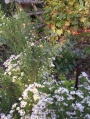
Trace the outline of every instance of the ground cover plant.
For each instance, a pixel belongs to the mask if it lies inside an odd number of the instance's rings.
[[[1,8],[0,13],[0,49],[1,47],[0,56],[1,60],[0,61],[2,65],[0,65],[0,118],[3,119],[90,119],[90,78],[88,73],[90,69],[89,70],[90,50],[90,35],[89,28],[90,24],[89,19],[90,19],[88,15],[90,11],[89,0],[85,1],[81,0],[74,0],[70,1],[66,0],[52,0],[52,2],[46,0],[41,4],[45,4],[44,5],[45,14],[42,15],[45,24],[44,27],[37,28],[36,24],[41,23],[36,17],[33,21],[27,15],[25,11],[18,9],[18,5],[12,2],[10,3],[11,7],[13,4],[15,8],[13,11],[9,10],[10,14],[6,15],[6,11]],[[10,1],[5,0],[8,6]],[[84,31],[78,31],[79,28],[83,30]],[[4,57],[3,52],[4,52],[6,57]],[[61,11],[62,8],[65,11]],[[3,50],[4,47],[7,50]]]

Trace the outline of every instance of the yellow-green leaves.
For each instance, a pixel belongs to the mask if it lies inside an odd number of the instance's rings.
[[[54,33],[60,36],[61,35],[63,34],[64,36],[64,33],[69,34],[74,34],[76,35],[81,33],[82,32],[78,33],[78,29],[82,28],[82,30],[86,29],[87,30],[90,26],[90,0],[83,0],[85,1],[81,0],[52,0],[52,2],[49,0],[45,0],[47,4],[46,5],[46,12],[48,7],[49,9],[50,7],[50,11],[47,11],[49,12],[45,14],[48,14],[45,19],[47,23],[48,23],[50,27],[49,27],[51,31],[48,33]],[[70,30],[71,29],[73,30]]]
[[[51,31],[52,29],[55,33],[55,24],[50,24]]]
[[[69,0],[69,5],[72,5],[70,6],[74,5],[75,0]]]
[[[57,29],[59,30],[56,30],[57,35],[59,35],[63,34],[63,30],[61,29]]]

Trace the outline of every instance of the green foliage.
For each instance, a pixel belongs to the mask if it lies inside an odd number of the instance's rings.
[[[86,61],[84,60],[89,58],[89,53],[90,55],[89,50],[89,43],[90,42],[86,41],[86,45],[82,42],[84,42],[84,39],[85,35],[80,37],[81,36],[75,36],[71,35],[73,36],[69,36],[63,45],[57,44],[54,46],[54,49],[55,53],[54,53],[56,58],[54,62],[55,66],[55,72],[59,74],[57,75],[62,74],[67,74],[71,72],[74,72],[76,67],[79,61],[83,67],[82,66],[83,71],[85,66],[86,68],[86,64],[82,64],[83,61],[87,63],[87,59]],[[88,69],[88,65],[86,69],[87,71]]]
[[[71,28],[75,30],[76,32],[78,28],[83,28],[83,29],[85,28],[86,29],[90,27],[89,13],[90,7],[90,1],[88,0],[70,0],[72,1],[64,0],[52,0],[52,2],[48,0],[45,0],[46,4],[45,11],[46,9],[46,17],[45,22],[46,20],[47,24],[53,24],[55,27],[54,31],[53,29],[51,28],[54,32],[55,29],[56,32],[58,28],[58,30],[62,29],[65,34],[66,31],[67,33],[70,28]]]
[[[13,17],[7,17],[7,19],[1,11],[0,14],[0,18],[1,16],[0,23],[1,24],[0,31],[0,36],[5,39],[6,44],[15,52],[21,52],[25,47],[27,40],[28,39],[32,36],[30,33],[30,28],[31,30],[30,25],[30,20],[26,15],[24,11],[21,12],[17,11],[17,13],[13,14]]]
[[[56,72],[58,72],[58,74],[61,73],[65,74],[63,73],[67,74],[71,71],[73,71],[76,65],[76,61],[79,57],[80,53],[79,55],[80,52],[76,51],[77,52],[73,51],[73,50],[75,43],[71,43],[69,42],[64,45],[60,47],[61,46],[57,47],[57,52],[55,61],[54,61]]]
[[[3,72],[4,71],[0,70],[0,112],[6,112],[4,113],[8,114],[11,108],[12,104],[18,101],[18,99],[21,95],[22,90],[20,86],[18,85],[20,84],[17,84],[13,83],[10,76],[4,75],[3,76]]]
[[[85,48],[84,49],[85,53],[87,56],[90,55],[90,46],[89,45]]]
[[[49,43],[41,42],[42,43],[38,42],[34,43],[35,42],[28,42],[29,44],[25,50],[23,54],[22,60],[23,64],[22,62],[23,66],[23,69],[26,75],[27,75],[31,82],[38,81],[40,81],[43,74],[43,72],[47,71],[50,69],[48,68],[50,63],[52,59],[51,59],[52,57],[51,51],[51,47]],[[50,57],[51,60],[49,60]]]
[[[46,22],[50,27],[51,31],[47,28],[36,30],[38,29],[33,28],[34,23],[31,22],[31,21],[24,11],[20,12],[17,9],[16,14],[12,14],[12,16],[6,17],[2,11],[0,11],[0,38],[0,42],[9,46],[13,51],[15,55],[11,55],[4,63],[5,69],[4,71],[0,70],[0,97],[1,102],[0,104],[1,110],[0,108],[0,113],[2,112],[8,114],[11,109],[13,118],[17,119],[24,118],[29,115],[29,119],[33,113],[39,114],[37,112],[41,110],[40,114],[43,115],[43,111],[47,113],[48,111],[48,116],[46,113],[46,117],[55,118],[51,115],[56,114],[56,119],[60,119],[68,118],[66,119],[80,118],[85,117],[89,112],[89,106],[88,101],[82,103],[84,97],[88,98],[89,92],[89,81],[86,76],[86,78],[81,78],[79,83],[84,85],[80,86],[78,91],[74,92],[74,86],[75,82],[72,77],[68,80],[66,80],[66,75],[70,72],[74,71],[78,61],[86,58],[90,53],[89,46],[84,48],[80,46],[84,40],[89,35],[85,33],[78,36],[70,36],[69,28],[73,28],[76,32],[79,27],[85,29],[90,28],[89,14],[90,4],[89,0],[83,2],[83,0],[74,0],[70,1],[66,0],[52,0],[52,2],[49,0],[45,0],[46,4],[46,14],[44,17]],[[62,39],[59,39],[62,34],[65,38],[65,41],[62,46],[59,42],[55,42],[52,47],[50,43],[46,41],[54,39],[57,41]],[[77,112],[73,116],[67,115],[68,110],[70,113]],[[58,75],[59,81],[55,81],[57,80],[54,74]],[[76,99],[76,105],[72,102]],[[47,36],[49,31],[51,37]],[[45,104],[45,108],[43,110],[43,104]],[[46,35],[46,37],[43,37],[43,34]],[[2,59],[0,59],[1,61],[2,63]],[[80,105],[78,108],[78,104]],[[36,83],[39,82],[39,84]]]
[[[11,108],[12,113],[12,117],[9,119],[13,118],[18,119],[22,117],[28,117],[33,116],[33,115],[37,117],[38,116],[39,118],[41,114],[45,113],[47,115],[43,115],[48,118],[48,117],[52,118],[52,116],[56,116],[57,119],[63,118],[71,119],[69,118],[73,119],[73,117],[81,117],[79,118],[85,117],[88,113],[89,115],[89,95],[88,97],[90,85],[88,84],[90,83],[87,77],[80,77],[80,86],[78,91],[74,91],[74,82],[73,80],[69,81],[58,81],[52,80],[52,76],[50,77],[47,76],[47,79],[42,80],[41,83],[37,83],[35,82],[32,84],[26,86],[24,90],[21,91],[21,89],[20,85],[17,85],[17,82],[14,82],[14,83],[10,80],[13,80],[8,76],[4,76],[0,78],[3,79],[1,85],[2,85],[1,94],[1,105],[0,105],[2,110],[0,111],[8,114]],[[73,103],[74,99],[78,99],[77,100],[75,104]],[[39,112],[37,111],[40,111],[40,114],[38,114]],[[19,89],[20,86],[20,91]],[[23,92],[22,94],[20,93]],[[8,111],[7,109],[8,106]],[[23,114],[22,112],[23,110]],[[2,73],[3,75],[3,72]]]

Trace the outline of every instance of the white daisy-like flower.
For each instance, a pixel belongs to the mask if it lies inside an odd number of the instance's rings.
[[[23,101],[20,102],[20,107],[23,108],[26,106],[27,102]]]
[[[18,111],[20,115],[20,116],[24,116],[25,115],[25,111],[22,109]]]
[[[5,0],[5,3],[8,4],[10,3],[10,0]]]

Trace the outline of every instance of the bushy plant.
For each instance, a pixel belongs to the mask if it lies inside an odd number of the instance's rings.
[[[42,42],[43,38],[42,38],[39,40],[34,31],[35,30],[31,30],[32,26],[32,24],[30,27],[30,19],[28,18],[27,17],[23,11],[22,12],[16,13],[15,16],[6,18],[2,12],[0,12],[1,17],[2,16],[0,20],[1,24],[0,33],[1,37],[5,39],[5,41],[4,43],[9,46],[12,50],[14,54],[11,55],[4,63],[5,71],[2,74],[0,78],[1,78],[1,106],[0,113],[3,112],[6,114],[8,113],[12,104],[13,103],[18,102],[17,98],[21,95],[21,92],[25,90],[25,87],[29,84],[35,82],[33,81],[38,81],[40,82],[45,71],[49,72],[50,71],[49,68],[51,65],[52,60],[51,47],[48,42]],[[7,99],[7,103],[5,105],[5,103]],[[8,106],[8,110],[7,108]],[[1,113],[0,115],[2,115]],[[5,88],[6,87],[8,88]]]
[[[57,73],[59,74],[60,73],[67,74],[72,71],[75,71],[75,67],[77,66],[79,60],[81,59],[81,60],[86,58],[86,55],[84,50],[80,49],[80,46],[78,49],[77,45],[78,45],[77,41],[69,41],[69,40],[61,46],[60,44],[56,45],[55,46],[56,53],[55,54],[56,57],[54,61],[55,68]]]
[[[76,119],[78,118],[83,119],[81,118],[89,119],[90,117],[89,113],[90,101],[89,93],[90,87],[90,82],[88,78],[87,77],[86,73],[83,72],[81,76],[80,75],[80,79],[79,90],[78,91],[74,91],[74,87],[72,85],[70,90],[67,89],[65,85],[65,81],[60,81],[58,82],[53,79],[49,77],[48,76],[49,80],[44,79],[41,84],[36,83],[36,82],[27,86],[25,90],[23,92],[21,97],[19,98],[18,99],[19,102],[12,105],[12,108],[10,112],[11,118],[17,118],[17,119],[21,118],[21,119],[25,118],[29,119],[38,118],[45,119],[43,118],[52,119],[72,119]],[[5,116],[3,113],[1,116]],[[73,101],[76,99],[76,102]],[[87,84],[87,88],[86,86]]]
[[[32,36],[33,38],[31,31],[30,33],[31,29],[31,25],[30,27],[31,21],[30,23],[30,18],[28,18],[24,11],[22,11],[20,12],[17,8],[17,10],[15,13],[14,12],[12,17],[6,17],[2,11],[0,11],[0,17],[1,15],[0,24],[1,24],[0,31],[0,37],[4,38],[7,45],[11,48],[12,48],[13,52],[15,52],[19,53],[24,49],[27,42],[27,38],[29,41]]]
[[[12,104],[16,102],[20,96],[22,91],[22,88],[20,88],[20,84],[16,84],[12,82],[12,78],[11,77],[7,75],[3,75],[4,71],[3,73],[3,70],[0,69],[0,113],[3,112],[6,114],[8,114],[9,111],[12,105]]]
[[[84,118],[85,119],[90,119],[89,109],[90,105],[90,98],[89,94],[90,88],[90,82],[87,75],[83,72],[81,76],[79,81],[78,90],[74,89],[75,81],[72,79],[66,80],[66,77],[60,74],[67,74],[71,71],[73,71],[77,64],[77,61],[87,57],[89,48],[81,49],[83,48],[78,48],[78,43],[72,38],[68,40],[67,33],[70,35],[70,31],[68,31],[68,27],[76,29],[81,25],[84,29],[89,27],[86,25],[89,24],[88,18],[85,20],[84,16],[80,16],[86,13],[88,16],[88,11],[89,7],[88,5],[89,1],[85,1],[85,5],[82,0],[79,1],[79,5],[75,0],[69,2],[66,0],[64,2],[59,0],[50,2],[51,1],[46,0],[48,6],[46,6],[47,12],[47,16],[46,21],[52,31],[45,29],[44,36],[46,32],[46,37],[42,36],[42,34],[38,35],[36,34],[36,30],[33,24],[27,16],[24,11],[18,11],[11,17],[6,17],[0,10],[0,17],[1,15],[0,24],[1,25],[0,32],[0,37],[5,40],[6,45],[7,45],[13,50],[13,54],[4,63],[4,71],[0,71],[0,87],[1,91],[0,98],[1,101],[0,106],[0,118],[3,119],[43,119],[75,119],[79,118],[80,119]],[[68,41],[62,45],[57,43],[52,46],[47,40],[52,40],[52,38],[57,39],[64,36]],[[58,74],[60,79],[58,82],[54,73]],[[80,35],[77,39],[80,37],[80,43],[82,38]],[[59,12],[59,8],[64,10]],[[50,38],[48,35],[47,31],[50,33]],[[74,6],[74,2],[75,4],[77,6]],[[50,6],[49,10],[47,8]],[[68,5],[68,10],[66,9]],[[81,13],[78,13],[78,9],[79,11]],[[87,6],[87,8],[83,7]],[[87,20],[87,24],[85,24],[86,22]],[[77,9],[74,11],[72,10]],[[70,12],[69,10],[70,7]]]
[[[41,80],[42,74],[46,71],[48,71],[46,70],[50,71],[49,67],[51,66],[52,58],[52,52],[51,54],[52,50],[51,52],[52,49],[49,43],[48,42],[44,43],[46,42],[28,42],[29,45],[27,47],[24,52],[22,59],[24,70],[26,75],[28,75],[32,82],[34,79],[34,81],[38,81]]]
[[[40,44],[32,42],[28,42],[27,44],[27,48],[21,53],[17,55],[11,55],[9,59],[7,59],[4,63],[5,68],[6,66],[5,73],[3,74],[8,75],[12,77],[12,82],[15,82],[17,79],[17,81],[21,79],[22,82],[26,84],[27,83],[33,82],[37,80],[37,81],[41,80],[41,78],[44,72],[48,70],[49,71],[50,71],[49,68],[52,64],[51,63],[53,60],[51,52],[49,43],[42,43]]]
[[[27,86],[31,83],[32,83],[36,82],[34,81],[41,82],[43,76],[46,71],[49,72],[50,72],[49,66],[50,67],[51,67],[52,59],[52,55],[50,49],[49,49],[50,47],[48,43],[47,44],[45,43],[38,44],[34,42],[30,41],[32,42],[27,42],[27,49],[23,49],[25,50],[21,53],[17,55],[11,55],[9,59],[7,59],[4,63],[5,71],[3,73],[2,72],[0,77],[1,79],[1,112],[4,112],[6,114],[8,113],[11,107],[12,103],[18,102],[18,96],[21,96],[21,92],[23,92]],[[5,104],[6,100],[8,102]],[[7,108],[8,106],[8,110]],[[46,48],[47,47],[49,48]]]

